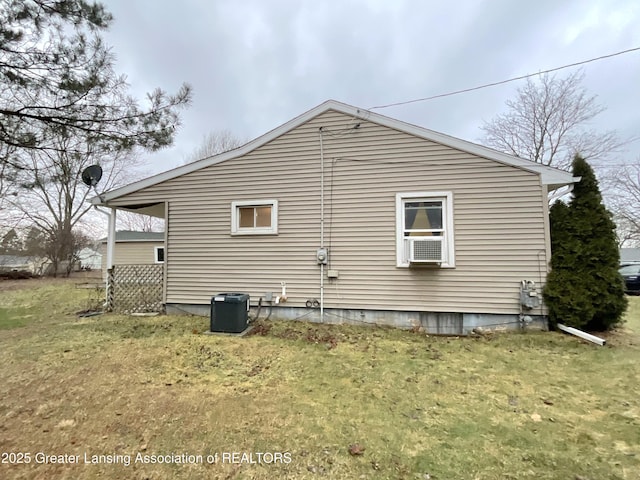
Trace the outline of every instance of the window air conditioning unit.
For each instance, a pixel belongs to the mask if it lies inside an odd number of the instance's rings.
[[[439,236],[432,237],[412,238],[408,239],[409,243],[409,263],[443,263],[443,237]]]

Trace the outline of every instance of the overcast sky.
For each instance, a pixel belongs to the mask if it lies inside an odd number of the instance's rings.
[[[103,0],[116,19],[105,37],[117,57],[117,71],[126,75],[137,98],[158,87],[174,93],[184,81],[194,87],[193,105],[183,113],[183,123],[173,147],[147,156],[150,172],[156,173],[180,165],[210,131],[226,129],[249,141],[330,98],[363,108],[424,97],[498,81],[640,46],[640,2],[636,0],[491,0],[404,0],[164,0]],[[504,103],[522,85],[523,81],[410,105],[374,110],[382,114],[475,142],[481,138],[480,125],[504,110]],[[640,136],[640,51],[584,65],[584,86],[608,109],[597,118],[597,129],[616,129],[622,137]],[[640,154],[640,140],[629,145],[623,161],[636,160]],[[557,73],[563,77],[576,70],[568,69]]]

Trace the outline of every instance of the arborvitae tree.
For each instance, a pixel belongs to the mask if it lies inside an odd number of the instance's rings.
[[[610,214],[603,204],[597,181],[592,169],[582,157],[576,156],[573,162],[573,175],[582,179],[574,187],[572,199],[568,207],[560,202],[553,205],[550,212],[552,247],[551,269],[544,292],[545,301],[549,309],[550,324],[554,326],[559,323],[594,331],[603,331],[611,328],[620,322],[627,305],[622,279],[619,274],[619,252],[615,234],[615,225]]]
[[[551,248],[553,253],[552,260],[552,264],[562,258],[567,254],[566,249],[568,237],[570,214],[570,210],[567,204],[561,201],[557,201],[550,207],[549,216],[551,235]]]
[[[573,284],[571,265],[575,264],[575,255],[576,249],[571,240],[570,228],[570,209],[564,202],[558,201],[550,207],[549,215],[551,238],[551,271],[548,276],[544,292],[544,296],[549,312],[550,328],[555,329],[558,321],[572,325],[579,323],[581,312],[573,303],[566,300],[573,297],[577,297],[581,294],[573,291],[578,287]]]
[[[585,160],[577,156],[573,164],[573,175],[581,177],[581,181],[575,186],[570,208],[576,236],[581,246],[579,262],[583,274],[591,273],[590,290],[594,314],[587,324],[588,328],[595,330],[607,330],[619,323],[627,307],[623,281],[618,271],[620,264],[619,250],[615,232],[616,227],[611,214],[605,207],[594,172]]]

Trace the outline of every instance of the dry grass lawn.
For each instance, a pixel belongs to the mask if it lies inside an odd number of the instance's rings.
[[[602,348],[561,333],[520,333],[481,338],[445,338],[383,328],[315,325],[295,322],[271,322],[260,334],[243,338],[205,335],[207,318],[170,316],[146,318],[107,315],[79,318],[74,314],[96,301],[94,291],[76,288],[72,281],[31,281],[0,283],[0,441],[1,479],[82,479],[105,478],[158,479],[325,479],[591,479],[640,479],[640,297],[632,298],[625,327],[608,335],[608,345]]]

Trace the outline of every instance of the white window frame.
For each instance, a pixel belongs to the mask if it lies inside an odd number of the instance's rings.
[[[396,194],[396,243],[397,267],[407,268],[411,265],[406,255],[404,229],[404,206],[407,201],[442,201],[443,237],[444,254],[443,262],[438,265],[442,268],[455,268],[454,216],[453,213],[454,208],[453,197],[453,193],[449,191],[441,192],[409,192]]]
[[[233,201],[231,205],[231,235],[274,235],[278,233],[278,227],[277,223],[278,217],[278,201],[271,199],[260,199],[256,200]],[[241,228],[239,224],[240,219],[239,210],[240,207],[267,207],[267,206],[271,207],[271,227],[263,227]]]
[[[161,248],[163,251],[163,255],[166,260],[166,250],[164,246],[155,246],[154,249],[154,261],[156,264],[160,264],[164,263],[164,260],[160,261],[158,259],[158,252]]]

